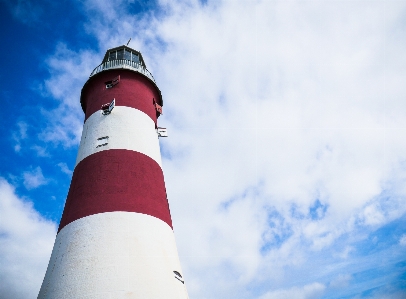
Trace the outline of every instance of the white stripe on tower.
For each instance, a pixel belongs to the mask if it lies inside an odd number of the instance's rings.
[[[175,276],[173,270],[181,272],[174,237],[171,228],[165,223],[145,214],[124,212],[114,212],[94,215],[82,218],[68,225],[58,233],[49,265],[54,265],[51,271],[47,271],[44,281],[45,286],[41,290],[38,298],[153,298],[172,299],[187,298],[185,287]],[[61,277],[67,278],[61,281]]]
[[[90,155],[104,150],[117,149],[125,149],[134,151],[145,154],[157,162],[161,167],[161,157],[159,147],[159,143],[157,134],[155,130],[155,123],[150,117],[140,110],[124,106],[117,106],[111,114],[107,118],[99,111],[94,112],[86,121],[84,125],[78,154],[76,162],[76,165],[85,158]]]
[[[161,164],[161,159],[158,138],[155,129],[157,120],[156,103],[162,104],[160,92],[154,82],[137,72],[124,69],[102,71],[91,77],[82,89],[81,102],[86,117],[76,163],[62,218],[49,264],[38,298],[44,299],[107,298],[188,299],[177,252]],[[98,107],[112,100],[116,98],[116,106],[109,115],[103,115]],[[120,83],[111,88],[105,85],[112,78],[121,78]],[[112,55],[106,54],[105,60]]]

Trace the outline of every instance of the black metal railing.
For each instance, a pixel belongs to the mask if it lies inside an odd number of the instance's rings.
[[[146,76],[150,79],[155,83],[157,83],[152,75],[144,66],[139,63],[133,61],[127,60],[123,60],[119,59],[121,60],[113,60],[105,62],[96,67],[92,72],[89,77],[91,77],[96,74],[102,71],[110,69],[116,69],[120,68],[129,69],[140,73]]]

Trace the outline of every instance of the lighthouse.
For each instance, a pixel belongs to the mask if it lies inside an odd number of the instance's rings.
[[[147,299],[183,299],[188,297],[177,251],[163,174],[159,143],[159,137],[166,137],[166,130],[157,126],[157,119],[162,113],[163,102],[161,92],[152,75],[147,69],[141,53],[127,46],[121,46],[107,51],[101,64],[94,69],[81,91],[80,102],[85,115],[83,130],[73,175],[52,253],[38,298],[61,299],[69,298],[104,299],[128,298]]]

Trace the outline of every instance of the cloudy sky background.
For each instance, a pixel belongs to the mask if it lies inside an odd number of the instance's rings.
[[[108,48],[124,44],[132,37],[130,46],[141,51],[163,94],[164,114],[159,120],[160,125],[168,128],[169,137],[160,141],[167,189],[181,263],[191,299],[230,298],[282,299],[287,298],[406,298],[406,1],[136,1],[114,0],[60,1],[0,0],[2,53],[0,57],[1,136],[2,152],[0,159],[0,298],[36,298],[47,266],[69,186],[84,119],[79,100],[81,88]]]

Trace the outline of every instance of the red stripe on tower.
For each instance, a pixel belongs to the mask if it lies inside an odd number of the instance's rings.
[[[89,156],[80,162],[77,166],[74,171],[70,188],[66,202],[64,211],[58,231],[71,222],[83,217],[99,213],[118,211],[136,212],[150,215],[160,219],[165,222],[172,228],[172,224],[166,194],[163,175],[161,168],[154,160],[147,156],[137,152],[126,150],[107,150]]]

